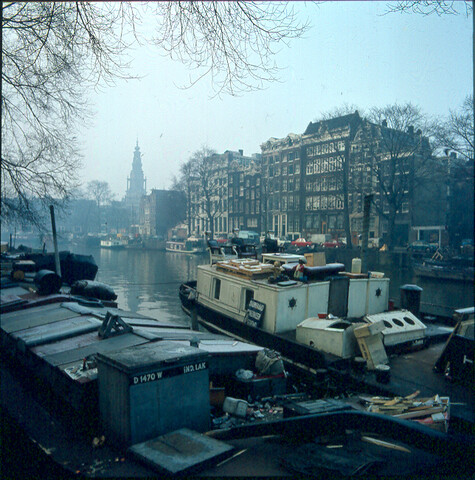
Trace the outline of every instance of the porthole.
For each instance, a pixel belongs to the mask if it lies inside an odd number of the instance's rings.
[[[398,326],[403,327],[404,325],[402,321],[396,318],[391,319],[393,320],[394,324],[396,324]]]
[[[392,328],[394,326],[391,323],[386,320],[383,320],[384,325],[388,328]]]
[[[405,316],[404,318],[403,316],[404,321],[409,324],[411,325],[415,325],[415,324],[414,320],[409,317]]]

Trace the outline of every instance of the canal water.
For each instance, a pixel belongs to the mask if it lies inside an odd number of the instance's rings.
[[[113,250],[97,248],[82,248],[78,246],[70,249],[73,253],[93,255],[99,269],[96,280],[107,284],[113,288],[118,297],[119,307],[159,319],[166,320],[189,325],[189,320],[182,310],[178,294],[179,286],[182,282],[196,279],[198,265],[208,263],[209,259],[207,254],[192,255],[152,250],[135,250],[131,249]],[[421,313],[451,317],[454,309],[473,306],[473,282],[445,281],[435,279],[416,277],[410,267],[403,267],[385,264],[386,265],[373,265],[371,269],[382,271],[390,278],[390,297],[398,307],[400,303],[400,286],[407,284],[415,284],[423,288],[421,296]]]

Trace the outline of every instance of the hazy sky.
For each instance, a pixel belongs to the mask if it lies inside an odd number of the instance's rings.
[[[421,107],[426,114],[442,116],[461,105],[466,95],[472,92],[472,17],[405,14],[386,14],[386,2],[342,2],[316,4],[298,2],[294,4],[304,18],[310,18],[311,28],[304,38],[295,40],[276,56],[276,61],[283,69],[280,83],[270,83],[265,90],[244,94],[238,97],[224,96],[215,99],[208,78],[189,89],[180,88],[189,79],[189,73],[182,65],[162,57],[156,49],[148,46],[137,50],[131,73],[142,76],[141,80],[121,81],[115,86],[90,96],[96,113],[92,126],[82,132],[84,160],[83,181],[97,180],[108,181],[117,201],[124,196],[137,138],[143,155],[142,161],[148,192],[153,188],[169,188],[173,176],[178,174],[179,166],[196,150],[205,144],[219,152],[242,149],[249,155],[260,151],[260,145],[271,137],[283,137],[290,133],[303,133],[307,125],[321,114],[344,104],[355,105],[364,110],[374,106],[410,102]]]

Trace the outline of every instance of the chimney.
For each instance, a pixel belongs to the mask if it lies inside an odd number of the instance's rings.
[[[387,121],[385,118],[382,122],[382,126],[384,127],[387,127]]]
[[[413,135],[414,135],[414,126],[410,125],[409,127],[408,125],[407,132],[408,134]]]
[[[243,151],[244,150],[240,149],[238,150],[240,155],[243,156]]]

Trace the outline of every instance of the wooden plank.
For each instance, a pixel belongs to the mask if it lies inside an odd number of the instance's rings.
[[[103,353],[121,349],[128,347],[143,344],[149,341],[131,333],[129,333],[98,341],[82,347],[49,355],[44,357],[45,361],[54,366],[58,366],[66,363],[70,363],[87,357],[88,356],[99,352]]]
[[[2,326],[5,320],[7,320],[24,317],[26,315],[33,315],[41,311],[47,311],[59,308],[59,304],[51,304],[49,305],[34,307],[13,312],[2,314]]]
[[[67,319],[77,317],[78,314],[62,307],[58,304],[36,307],[17,312],[2,314],[1,328],[7,333],[11,333],[26,329]]]
[[[102,322],[96,318],[91,316],[77,316],[77,317],[64,320],[19,331],[12,334],[12,337],[21,341],[28,347],[44,344],[60,340],[90,332],[97,331]]]
[[[84,334],[75,337],[51,343],[33,347],[29,350],[39,357],[43,357],[66,351],[77,349],[94,343],[100,342],[101,340],[96,332],[92,332]]]

